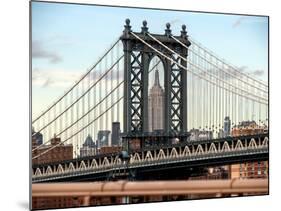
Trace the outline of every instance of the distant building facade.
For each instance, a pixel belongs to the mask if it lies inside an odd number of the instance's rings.
[[[93,140],[91,136],[89,135],[88,135],[84,143],[80,149],[80,157],[84,157],[96,155],[97,153],[97,149],[96,145]]]
[[[190,135],[189,140],[194,141],[206,140],[213,139],[213,131],[201,130],[197,129],[194,129],[190,130]]]
[[[113,122],[112,125],[111,141],[111,145],[114,146],[119,146],[121,144],[120,141],[120,122]]]
[[[254,121],[243,121],[239,124],[234,126],[234,127],[231,132],[231,135],[235,137],[236,136],[253,135],[263,133],[267,133],[268,131],[268,127],[266,125],[260,126]]]
[[[35,138],[32,138],[32,149],[35,151],[32,151],[32,157],[42,154],[41,156],[32,160],[32,164],[39,164],[56,162],[73,159],[73,146],[72,144],[68,144],[66,145],[62,143],[60,138],[55,137],[51,139],[51,144],[42,146],[43,147],[37,148],[39,146],[37,143]],[[50,150],[54,145],[58,145],[56,147]]]
[[[109,137],[110,131],[108,130],[100,130],[99,132],[98,130],[97,139],[97,148],[106,147],[104,146],[109,146]]]
[[[260,161],[256,162],[249,162],[231,165],[231,178],[268,178],[268,161]]]
[[[32,128],[32,138],[34,138],[34,139],[38,145],[44,144],[43,143],[43,135],[39,132],[35,132],[34,128]]]
[[[225,136],[224,130],[223,129],[219,129],[218,136],[218,138],[224,138]]]
[[[268,161],[260,161],[258,162],[248,162],[237,164],[231,165],[231,178],[268,178]],[[232,136],[254,135],[257,134],[269,132],[267,126],[261,126],[257,125],[255,121],[244,121],[237,125],[231,132]]]
[[[231,130],[231,121],[229,117],[230,116],[226,116],[224,120],[224,137],[226,137],[230,136]]]
[[[148,115],[149,125],[148,123],[149,128],[148,128],[150,132],[157,130],[165,129],[164,128],[164,91],[162,87],[160,86],[159,77],[159,73],[157,68],[155,71],[155,75],[154,84],[150,90],[148,100]]]

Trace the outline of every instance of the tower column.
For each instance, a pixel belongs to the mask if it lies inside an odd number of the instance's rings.
[[[142,124],[143,132],[147,132],[149,131],[149,127],[148,110],[148,90],[149,72],[148,74],[149,68],[149,56],[147,52],[143,52],[142,57],[143,70],[143,74],[142,91],[143,89],[142,98],[143,96],[142,103]]]
[[[164,68],[164,88],[165,92],[164,97],[165,95],[164,104],[164,115],[165,116],[164,123],[164,128],[165,132],[170,133],[171,129],[171,61],[165,59]]]

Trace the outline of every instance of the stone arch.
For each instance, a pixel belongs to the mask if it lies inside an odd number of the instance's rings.
[[[165,159],[166,157],[164,152],[163,149],[160,149],[158,155],[157,156],[157,160],[161,159]]]
[[[114,160],[113,164],[121,164],[122,162],[120,158],[118,157],[120,156],[116,156]]]
[[[211,143],[210,147],[208,152],[211,153],[216,153],[217,151],[217,149],[214,143]]]
[[[109,161],[107,157],[106,157],[103,159],[102,166],[109,166],[110,165]]]
[[[79,167],[80,170],[85,170],[87,168],[85,162],[82,160]]]
[[[75,167],[73,163],[71,161],[68,167],[68,171],[75,171]]]
[[[242,149],[240,150],[244,149],[244,147],[240,139],[239,139],[236,144],[235,146],[235,150],[238,149]]]
[[[98,168],[99,167],[97,162],[96,159],[93,159],[91,163],[90,168]]]
[[[182,156],[190,156],[191,154],[191,152],[188,146],[185,146],[185,147],[182,153]]]
[[[37,168],[35,172],[35,176],[41,176],[42,174],[41,170],[39,169],[41,168]]]
[[[250,142],[249,143],[248,149],[249,148],[256,149],[257,147],[257,146],[256,142],[254,138],[252,138]]]
[[[262,143],[262,146],[268,146],[268,141],[269,141],[268,137],[265,137]]]
[[[132,163],[135,162],[140,162],[141,160],[139,153],[134,153],[133,157],[132,158]]]
[[[225,141],[221,149],[222,152],[225,152],[230,151],[230,147],[228,143],[228,142]]]
[[[57,169],[57,173],[63,173],[64,171],[64,170],[61,164],[59,164]]]
[[[170,155],[171,158],[175,158],[178,157],[178,153],[176,149],[174,148],[172,148]]]
[[[145,161],[149,161],[154,159],[153,158],[151,151],[147,151],[145,158]]]
[[[46,172],[47,175],[54,173],[53,172],[51,167],[49,166],[48,165]]]
[[[199,144],[196,149],[195,154],[195,155],[199,155],[204,153],[204,152],[203,148],[201,144]]]

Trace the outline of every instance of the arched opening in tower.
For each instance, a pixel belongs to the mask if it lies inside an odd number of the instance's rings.
[[[149,73],[148,94],[148,126],[149,132],[160,130],[164,130],[164,117],[165,119],[164,112],[165,93],[164,86],[164,67],[162,62],[159,57],[155,56],[150,62],[149,67]]]

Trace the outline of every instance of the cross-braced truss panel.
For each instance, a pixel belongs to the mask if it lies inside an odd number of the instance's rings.
[[[131,56],[131,103],[130,107],[131,121],[131,130],[134,131],[141,131],[142,129],[142,91],[143,93],[142,84],[142,69],[143,69],[141,61],[141,52],[138,52],[132,51]]]
[[[181,110],[181,70],[178,66],[177,64],[173,63],[171,65],[171,128],[169,129],[176,131],[180,131],[182,127]],[[180,57],[174,56],[172,56],[173,60],[178,63],[180,63]]]

